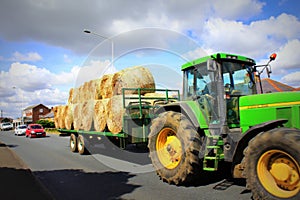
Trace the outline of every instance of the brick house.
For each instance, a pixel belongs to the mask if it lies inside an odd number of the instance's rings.
[[[38,104],[38,105],[29,106],[23,110],[23,114],[24,122],[27,123],[36,123],[42,116],[46,115],[51,112],[51,109],[42,104]]]

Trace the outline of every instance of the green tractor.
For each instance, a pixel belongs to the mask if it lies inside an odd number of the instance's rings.
[[[157,110],[158,117],[152,121],[148,144],[151,160],[158,174],[162,180],[170,184],[183,185],[206,174],[205,171],[219,171],[223,163],[231,163],[232,178],[242,178],[246,179],[247,188],[252,191],[254,199],[300,199],[300,92],[263,93],[260,75],[265,69],[270,74],[270,62],[276,58],[276,54],[272,54],[268,63],[264,65],[256,65],[255,60],[242,56],[223,53],[218,53],[186,63],[182,67],[184,77],[183,84],[183,101],[165,105]]]

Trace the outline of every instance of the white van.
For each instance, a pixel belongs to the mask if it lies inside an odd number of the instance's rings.
[[[4,122],[6,123],[1,123],[0,126],[1,131],[10,130],[14,129],[13,128],[13,124],[9,122]]]

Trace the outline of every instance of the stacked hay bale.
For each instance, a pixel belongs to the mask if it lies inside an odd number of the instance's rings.
[[[101,132],[108,128],[109,131],[113,133],[119,133],[122,129],[122,117],[124,113],[122,93],[122,88],[151,88],[155,89],[154,79],[150,71],[146,68],[137,66],[137,67],[126,68],[114,74],[105,75],[99,79],[97,79],[86,82],[77,88],[72,88],[69,93],[68,105],[64,106],[55,106],[54,111],[55,116],[54,119],[56,128],[62,128],[88,131],[93,130]],[[138,91],[133,90],[129,91],[126,91],[126,95],[132,95],[137,94]],[[129,104],[129,101],[125,102]]]

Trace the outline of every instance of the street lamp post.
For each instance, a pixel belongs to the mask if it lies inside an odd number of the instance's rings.
[[[114,44],[113,40],[107,37],[106,37],[94,32],[87,29],[84,29],[84,33],[96,35],[96,36],[109,40],[111,43],[111,61],[113,67],[114,57]]]
[[[24,124],[23,119],[23,110],[22,112],[23,106],[23,94],[21,93],[21,89],[19,88],[21,96],[21,114],[20,123],[23,124]],[[15,86],[12,87],[12,88],[17,90],[18,88]]]

